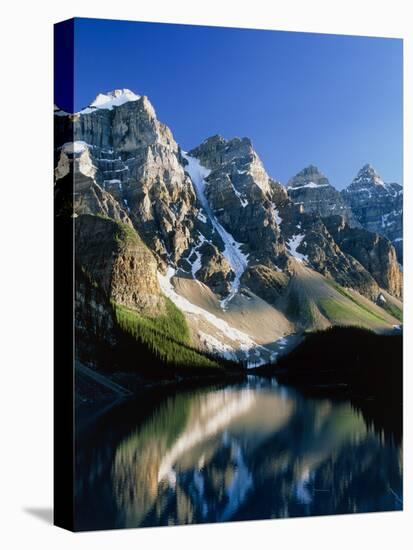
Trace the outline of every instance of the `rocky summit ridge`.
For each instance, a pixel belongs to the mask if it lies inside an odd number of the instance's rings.
[[[296,204],[300,204],[305,212],[318,215],[322,217],[333,215],[341,215],[353,226],[357,226],[358,222],[351,209],[342,197],[340,193],[331,185],[327,177],[314,165],[309,165],[288,181],[287,188],[290,199]]]
[[[383,235],[391,241],[396,250],[400,263],[403,259],[403,187],[396,183],[386,183],[370,164],[366,164],[359,171],[349,186],[342,191],[342,197],[352,210],[363,228]]]
[[[76,240],[76,269],[81,275],[77,293],[78,307],[90,316],[99,316],[89,326],[97,328],[107,321],[106,339],[114,342],[112,307],[123,307],[146,319],[167,316],[171,301],[185,317],[190,336],[189,345],[208,353],[253,366],[275,360],[303,330],[322,328],[336,324],[357,324],[379,331],[387,331],[400,322],[402,277],[394,246],[401,237],[398,215],[402,208],[402,188],[396,184],[384,184],[370,166],[364,167],[350,186],[340,194],[316,166],[309,166],[290,179],[286,187],[268,175],[249,137],[226,139],[219,135],[211,136],[190,151],[183,151],[166,125],[160,122],[149,99],[127,90],[115,90],[97,96],[89,106],[75,114],[67,114],[55,107],[55,154],[56,214],[74,217]],[[83,314],[78,316],[84,339],[86,322]],[[394,198],[390,212],[385,196]],[[95,307],[89,306],[87,296],[93,296]],[[99,314],[96,309],[97,291],[99,295]],[[87,280],[93,290],[85,292]]]

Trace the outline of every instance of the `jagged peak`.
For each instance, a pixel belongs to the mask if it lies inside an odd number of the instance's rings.
[[[296,189],[305,187],[308,188],[315,188],[320,187],[331,186],[328,179],[324,174],[316,165],[310,164],[299,172],[288,181],[287,186],[288,189]]]
[[[215,134],[211,136],[210,136],[205,139],[203,143],[210,142],[220,141],[224,142],[228,141],[221,135],[219,134]]]
[[[399,184],[394,182],[390,183],[384,181],[373,166],[368,163],[362,166],[353,180],[343,191],[345,193],[366,193],[370,196],[372,194],[386,192],[394,196],[403,192],[403,187]]]
[[[378,190],[388,189],[388,184],[386,184],[375,169],[370,163],[366,163],[361,167],[356,176],[350,184],[344,191],[345,193],[354,192],[359,192]]]
[[[227,141],[224,137],[219,134],[214,134],[214,135],[207,137],[197,148],[203,147],[205,146],[209,146],[221,144],[225,144],[228,142]]]
[[[246,137],[237,137],[237,136],[226,142],[229,144],[245,144],[251,147],[252,149],[252,142],[250,138]]]
[[[322,175],[324,175],[321,171],[316,165],[310,164],[309,165],[302,169],[298,174],[299,175],[303,175],[312,173],[316,173]]]
[[[367,163],[359,170],[356,177],[354,178],[353,183],[360,180],[365,180],[366,183],[371,183],[375,185],[385,185],[382,179],[378,173],[375,169],[371,164]]]
[[[103,93],[99,93],[91,103],[89,106],[81,110],[79,114],[88,114],[96,111],[97,110],[111,110],[115,107],[118,107],[126,103],[138,101],[141,97],[130,90],[126,88],[122,89],[116,89]]]
[[[201,159],[201,157],[219,154],[220,156],[220,163],[232,160],[235,158],[241,158],[253,155],[254,152],[251,140],[247,137],[235,137],[230,139],[229,140],[218,134],[216,134],[207,138],[198,146],[189,151],[190,155]]]
[[[115,106],[119,106],[127,102],[140,100],[140,96],[128,89],[117,89],[104,93],[99,93],[94,100],[89,106],[101,109],[107,109],[111,110]]]
[[[75,114],[89,114],[97,111],[98,110],[113,110],[114,107],[118,107],[126,103],[142,100],[144,105],[152,112],[155,112],[149,100],[146,96],[141,96],[126,88],[122,89],[116,89],[103,93],[98,93],[93,101],[86,107]],[[55,104],[54,107],[54,116],[67,116],[73,114],[62,110]]]
[[[198,149],[202,147],[221,146],[232,147],[240,145],[246,145],[252,148],[252,142],[250,138],[246,137],[240,137],[236,136],[232,138],[228,139],[224,138],[221,134],[216,134],[206,138],[199,146],[194,149]]]

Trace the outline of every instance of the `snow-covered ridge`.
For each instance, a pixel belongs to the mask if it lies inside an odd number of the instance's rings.
[[[90,105],[89,105],[75,114],[89,114],[97,111],[98,110],[113,110],[114,107],[117,107],[129,102],[133,102],[137,101],[142,97],[127,89],[117,89],[104,93],[99,93]],[[73,114],[62,110],[58,106],[54,105],[54,116],[67,116]]]
[[[231,234],[227,232],[217,219],[210,206],[207,198],[205,194],[205,179],[210,174],[210,170],[201,165],[198,159],[190,156],[182,150],[182,155],[188,162],[185,169],[189,174],[194,185],[197,196],[204,210],[210,219],[213,226],[224,242],[225,248],[223,254],[229,263],[235,274],[235,278],[232,284],[231,290],[228,296],[220,303],[224,310],[227,305],[237,293],[239,289],[241,277],[248,265],[248,255],[243,253],[241,249],[241,244],[235,241]]]
[[[82,114],[86,114],[91,113],[99,109],[104,109],[111,110],[115,107],[120,106],[128,102],[140,100],[140,96],[128,89],[115,89],[117,90],[110,91],[104,94],[98,94],[93,102],[89,106],[79,112]]]
[[[384,182],[380,175],[377,172],[371,164],[367,164],[361,168],[352,182],[344,191],[346,193],[368,193],[371,198],[371,191],[376,191],[382,193],[386,191],[392,195],[395,196],[404,191],[396,188],[400,187],[397,184]]]

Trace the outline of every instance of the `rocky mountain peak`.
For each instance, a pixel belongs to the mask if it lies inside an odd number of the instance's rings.
[[[277,183],[270,179],[258,155],[254,150],[250,139],[237,137],[227,140],[219,136],[212,136],[188,153],[187,159],[195,158],[207,173],[204,179],[203,193],[218,223],[232,236],[233,240],[248,250],[250,262],[265,258],[277,258],[284,250],[278,225],[277,202],[288,200]]]
[[[353,226],[359,225],[351,210],[345,202],[339,191],[332,186],[325,174],[321,172],[317,166],[313,165],[309,165],[302,170],[289,180],[287,187],[288,194],[293,203],[300,206],[306,214],[316,214],[321,217],[326,217],[333,214],[343,216],[348,223]]]
[[[296,189],[304,187],[309,188],[314,188],[324,186],[330,186],[330,183],[327,177],[314,165],[309,165],[302,170],[289,180],[287,187]]]
[[[91,104],[86,108],[79,112],[86,114],[92,112],[97,109],[104,109],[111,110],[115,107],[120,106],[128,102],[140,100],[140,96],[128,89],[117,89],[104,93],[99,93]]]
[[[392,242],[396,249],[400,263],[403,257],[402,250],[403,240],[402,236],[403,190],[402,186],[396,183],[385,183],[371,164],[365,164],[359,171],[349,186],[342,191],[342,196],[353,212],[363,228],[369,231],[378,233],[385,236]]]
[[[240,159],[251,162],[256,154],[254,150],[250,139],[246,137],[241,138],[237,137],[227,140],[219,135],[215,135],[208,138],[200,145],[189,152],[190,155],[199,159],[203,166],[212,170],[220,168],[227,163],[235,162]]]
[[[146,96],[140,96],[127,89],[121,89],[98,95],[88,108],[68,117],[56,116],[57,167],[56,178],[61,178],[67,174],[71,164],[82,180],[87,177],[87,189],[91,188],[94,194],[108,193],[126,213],[144,241],[156,255],[157,259],[165,261],[168,257],[177,261],[189,245],[196,217],[195,196],[191,180],[185,173],[178,146],[169,128],[157,119],[154,108]],[[97,200],[91,201],[88,193],[88,211],[95,213]],[[68,138],[75,141],[67,144]],[[82,205],[81,213],[85,211]]]
[[[353,181],[349,187],[369,186],[375,186],[386,187],[386,185],[378,173],[371,164],[365,164],[359,171]]]
[[[222,143],[224,146],[227,142],[227,141],[224,137],[219,134],[215,134],[215,135],[207,137],[201,144],[199,147],[204,147],[202,146],[210,147],[214,147],[212,146],[219,147]]]

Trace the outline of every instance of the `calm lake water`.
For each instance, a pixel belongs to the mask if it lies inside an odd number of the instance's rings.
[[[242,384],[170,392],[158,389],[144,393],[139,399],[111,408],[81,428],[77,437],[76,484],[77,528],[83,530],[184,524],[392,510],[402,509],[402,462],[401,447],[368,426],[363,417],[349,402],[307,398],[292,389],[280,386],[274,381],[251,376]]]

